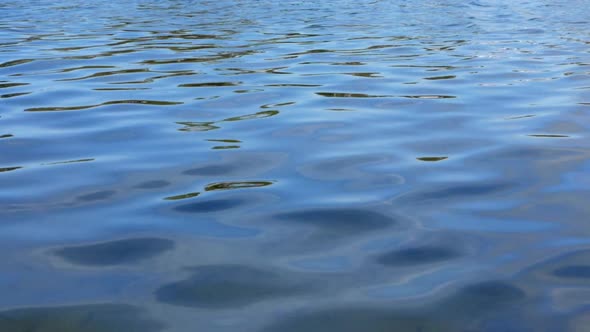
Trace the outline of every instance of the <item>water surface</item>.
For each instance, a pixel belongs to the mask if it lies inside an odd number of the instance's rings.
[[[0,330],[21,332],[108,331],[382,332],[397,331],[587,331],[590,324],[590,176],[590,17],[587,0],[491,1],[415,1],[393,0],[322,1],[204,1],[182,0],[84,1],[7,1],[0,3],[0,248],[4,256],[0,263]]]

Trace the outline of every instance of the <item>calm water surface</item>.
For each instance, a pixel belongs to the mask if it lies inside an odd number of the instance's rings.
[[[0,9],[0,332],[129,331],[353,332],[442,331],[457,332],[590,331],[590,2],[586,0],[479,0],[233,1],[151,0],[93,1],[3,0]]]

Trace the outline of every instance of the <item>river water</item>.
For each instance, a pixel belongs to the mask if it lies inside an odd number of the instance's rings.
[[[223,0],[23,1],[3,0],[0,9],[0,332],[204,331],[279,332],[503,331],[590,331],[590,1],[584,0],[491,1],[427,0],[286,1]]]

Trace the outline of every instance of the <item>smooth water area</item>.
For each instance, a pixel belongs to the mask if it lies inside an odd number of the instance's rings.
[[[586,0],[491,1],[428,0],[284,1],[225,0],[0,1],[0,323],[0,332],[170,332],[174,331],[307,332],[453,332],[590,331],[590,2]]]

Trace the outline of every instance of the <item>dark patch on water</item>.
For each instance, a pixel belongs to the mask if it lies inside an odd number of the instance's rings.
[[[573,286],[582,287],[586,287],[590,281],[590,250],[585,249],[558,255],[536,264],[522,272],[520,276],[525,284],[539,286],[550,282],[556,285],[571,287]],[[584,304],[587,302],[584,296],[578,299],[570,295],[570,300],[574,303]]]
[[[158,301],[169,304],[190,307],[217,308],[229,308],[242,307],[254,303],[275,298],[286,297],[300,293],[305,289],[298,283],[284,279],[276,273],[244,265],[210,265],[191,268],[192,276],[187,279],[165,285],[159,288],[155,294]]]
[[[408,306],[387,308],[387,306],[376,307],[362,306],[342,307],[336,306],[330,309],[307,310],[300,313],[288,315],[265,328],[264,332],[308,331],[312,332],[329,331],[344,331],[349,332],[372,331],[388,332],[393,331],[407,332],[424,331],[472,331],[471,326],[477,326],[494,319],[494,313],[513,309],[524,301],[526,296],[522,290],[504,281],[486,281],[463,287],[454,293],[435,302],[417,307]],[[473,331],[480,331],[476,327]]]
[[[526,297],[526,293],[521,289],[507,282],[498,280],[493,280],[469,285],[462,288],[447,300],[444,304],[445,306],[443,310],[453,311],[464,315],[479,314],[502,310],[508,310],[514,306],[523,302]]]
[[[104,191],[99,191],[91,193],[78,196],[77,199],[81,201],[85,201],[87,202],[104,200],[109,198],[115,195],[117,191],[111,190],[102,190]]]
[[[377,308],[353,307],[354,308],[330,309],[318,310],[312,313],[308,313],[292,315],[269,326],[262,330],[265,332],[298,332],[302,331],[311,332],[339,331],[340,332],[359,332],[363,331],[380,332],[444,332],[458,331],[450,327],[448,322],[434,318],[424,314],[397,312]]]
[[[149,181],[143,182],[135,186],[134,187],[134,188],[143,189],[156,189],[165,187],[170,185],[171,183],[167,181],[163,180],[153,180]]]
[[[25,308],[0,311],[0,330],[8,332],[109,332],[117,331],[138,332],[156,332],[164,330],[163,324],[149,317],[145,311],[136,306],[120,304],[90,304],[82,305]]]
[[[0,253],[1,308],[42,307],[48,321],[63,314],[44,308],[53,304],[102,303],[105,299],[126,298],[139,302],[150,299],[160,284],[170,297],[148,304],[173,331],[258,331],[272,325],[274,330],[522,332],[583,330],[587,326],[589,253],[588,226],[589,150],[588,11],[565,0],[535,1],[321,1],[299,0],[267,1],[140,1],[0,1]],[[243,292],[236,278],[227,277],[228,291],[212,279],[231,273],[244,275],[244,287],[269,291],[272,296]],[[55,329],[127,331],[151,329],[94,324],[82,328],[57,325]],[[228,261],[241,268],[183,270],[187,265],[223,266]],[[50,330],[45,323],[25,326],[22,330]],[[177,295],[191,309],[169,306]],[[89,314],[87,320],[109,319],[106,314]],[[226,310],[252,305],[244,314]],[[481,277],[510,280],[477,282]],[[216,285],[209,293],[200,284]],[[211,304],[201,298],[204,293],[213,298]],[[135,243],[129,234],[143,234]]]
[[[92,266],[102,266],[125,265],[134,264],[147,259],[152,258],[166,251],[172,250],[175,246],[173,241],[167,239],[153,238],[134,238],[100,243],[96,244],[67,247],[55,250],[54,254],[73,264]]]
[[[228,198],[224,199],[216,199],[204,200],[193,203],[184,204],[175,207],[174,210],[185,213],[208,213],[227,210],[243,205],[245,202],[244,200],[235,198]]]
[[[248,188],[263,187],[268,186],[274,183],[270,181],[244,181],[242,182],[223,182],[210,184],[205,187],[205,191],[227,190]]]
[[[402,267],[405,266],[427,264],[450,260],[459,257],[460,253],[451,248],[430,246],[425,246],[423,247],[417,247],[398,250],[383,254],[377,257],[377,261],[381,264],[394,267],[398,266]]]
[[[573,265],[569,266],[565,266],[557,269],[553,271],[553,275],[562,278],[573,278],[586,279],[590,279],[590,265]]]
[[[277,214],[275,217],[280,220],[284,220],[294,224],[313,226],[324,232],[333,233],[343,235],[352,235],[362,233],[375,231],[386,228],[392,225],[396,224],[395,220],[382,214],[369,210],[343,208],[341,209],[311,209]]]

